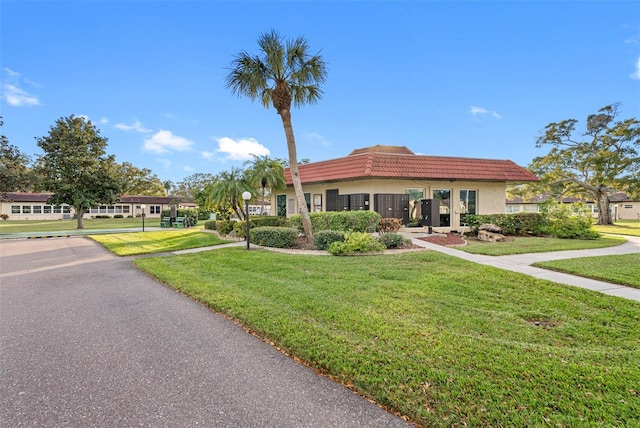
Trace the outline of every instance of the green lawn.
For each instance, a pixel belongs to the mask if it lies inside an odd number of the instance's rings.
[[[198,229],[169,229],[160,231],[123,233],[104,235],[90,235],[89,237],[102,245],[109,250],[120,256],[124,256],[172,251],[218,245],[229,242],[221,239],[215,234],[204,232]]]
[[[456,248],[471,253],[495,256],[541,252],[601,248],[619,245],[625,242],[624,238],[620,237],[604,237],[594,240],[583,240],[531,237],[515,237],[515,239],[504,242],[489,243],[476,240],[472,238],[467,238],[467,245]]]
[[[640,236],[640,220],[617,220],[614,225],[594,225],[593,229],[601,233],[621,235]]]
[[[10,220],[0,221],[0,233],[6,234],[9,233],[32,232],[52,232],[76,230],[77,226],[77,220],[73,219],[71,220]],[[85,229],[90,230],[127,228],[142,228],[142,220],[139,218],[123,218],[121,219],[87,219],[83,221]],[[151,219],[147,218],[145,221],[145,227],[160,227],[160,219]]]
[[[580,276],[633,287],[640,288],[640,253],[634,254],[579,258],[535,263],[534,266]]]
[[[323,373],[337,379],[366,396],[426,427],[468,426],[562,426],[566,427],[636,426],[640,412],[640,303],[569,287],[427,251],[380,256],[350,257],[319,257],[227,248],[186,255],[135,259],[135,264],[165,283],[246,326],[250,330]]]

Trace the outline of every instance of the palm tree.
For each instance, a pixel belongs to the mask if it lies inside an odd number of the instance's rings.
[[[243,172],[240,168],[233,167],[230,172],[224,171],[219,174],[218,179],[211,187],[205,203],[206,207],[210,209],[219,206],[229,206],[241,220],[245,219],[245,215],[242,208],[242,193],[248,191],[255,195],[255,189],[244,179]]]
[[[271,194],[275,190],[280,190],[286,188],[286,183],[284,175],[284,168],[281,162],[277,160],[269,158],[267,155],[261,156],[253,155],[254,157],[253,161],[248,161],[245,163],[251,163],[251,165],[246,172],[248,180],[255,188],[261,187],[262,205],[264,208],[265,194],[266,188],[269,188]]]
[[[313,237],[311,223],[300,179],[297,158],[295,138],[291,121],[291,104],[297,107],[316,102],[323,96],[320,86],[326,80],[327,70],[325,62],[320,55],[310,55],[307,41],[302,37],[286,41],[274,29],[259,36],[258,44],[261,51],[259,55],[252,56],[244,50],[235,56],[226,79],[226,85],[234,94],[247,96],[253,100],[259,99],[266,109],[272,104],[281,118],[287,143],[291,176],[306,238],[311,241]]]

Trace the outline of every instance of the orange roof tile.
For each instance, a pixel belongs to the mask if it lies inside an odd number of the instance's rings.
[[[364,178],[390,178],[413,179],[454,180],[521,182],[538,181],[537,177],[532,173],[509,160],[502,160],[433,156],[415,155],[405,147],[383,146],[376,146],[371,148],[354,150],[350,155],[346,157],[300,165],[299,170],[302,183],[312,183],[349,180]],[[292,184],[290,171],[287,167],[284,174],[288,185]]]

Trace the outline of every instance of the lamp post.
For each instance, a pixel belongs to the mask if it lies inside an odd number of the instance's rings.
[[[242,193],[242,197],[245,201],[245,209],[246,231],[246,247],[248,251],[250,248],[249,235],[250,231],[249,214],[249,199],[250,201],[252,194],[248,191],[246,191]]]
[[[145,211],[146,205],[144,204],[141,205],[142,213],[142,230],[144,233],[145,229]]]

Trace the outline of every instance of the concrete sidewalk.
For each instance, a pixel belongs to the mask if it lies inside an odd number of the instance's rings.
[[[473,254],[457,249],[434,244],[417,239],[428,235],[424,234],[411,234],[412,243],[416,245],[476,263],[495,267],[525,274],[541,279],[549,280],[554,282],[583,288],[614,296],[640,301],[640,289],[633,288],[544,269],[530,266],[534,263],[543,261],[558,260],[573,258],[623,254],[640,253],[640,237],[625,236],[627,243],[618,246],[596,249],[563,251],[501,256],[490,256]]]

